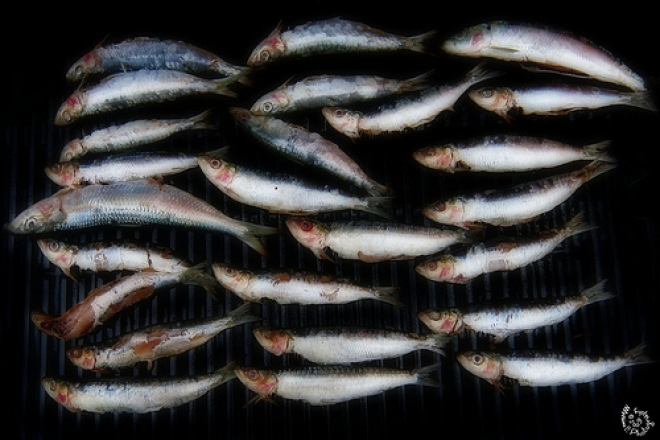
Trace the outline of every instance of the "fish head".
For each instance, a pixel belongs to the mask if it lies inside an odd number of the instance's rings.
[[[451,281],[455,279],[455,258],[450,255],[443,255],[438,258],[426,261],[421,263],[414,268],[416,272],[428,279],[436,281]]]
[[[66,77],[67,81],[78,81],[83,79],[90,74],[100,72],[100,59],[96,50],[92,50],[79,59],[76,63],[75,62],[67,72]]]
[[[257,100],[250,109],[250,112],[255,115],[267,116],[284,110],[289,104],[289,99],[286,93],[282,91],[275,91],[264,96]]]
[[[84,93],[78,90],[65,100],[58,110],[54,121],[55,125],[62,126],[71,123],[80,117],[83,111],[85,104],[85,97]]]
[[[230,113],[234,118],[238,122],[245,127],[250,127],[259,125],[264,121],[265,117],[252,114],[249,110],[242,108],[237,107],[228,108]]]
[[[77,408],[73,407],[71,400],[72,396],[71,389],[65,380],[49,377],[44,377],[42,380],[42,385],[47,394],[57,402],[72,411],[78,412]]]
[[[485,87],[470,91],[468,94],[471,99],[478,105],[486,110],[494,112],[501,115],[505,114],[514,107],[513,97],[513,93],[510,89],[503,87]]]
[[[357,111],[334,107],[327,107],[322,109],[322,112],[325,118],[333,128],[351,138],[356,138],[360,136],[360,120],[362,117],[362,113]]]
[[[197,158],[201,170],[212,182],[220,188],[225,188],[230,185],[236,175],[237,169],[235,165],[227,162],[221,158],[213,155],[204,155]]]
[[[77,366],[82,369],[89,370],[95,370],[96,358],[97,352],[96,348],[92,347],[75,347],[66,351],[66,354],[70,361]]]
[[[53,196],[42,200],[33,205],[22,212],[6,226],[9,231],[16,234],[27,234],[47,232],[55,229],[58,224],[64,221],[65,216],[61,209],[61,204],[57,194],[66,191],[71,191],[68,189],[64,189],[57,193]]]
[[[418,313],[418,318],[430,329],[435,333],[440,334],[448,334],[450,335],[458,333],[462,331],[464,326],[461,314],[457,309],[429,309]]]
[[[37,243],[43,254],[49,261],[62,269],[65,273],[69,274],[70,270],[74,263],[74,258],[78,250],[77,246],[69,244],[53,239],[39,239]]]
[[[289,217],[285,222],[287,227],[296,240],[304,246],[313,251],[318,258],[322,258],[319,255],[324,251],[327,234],[327,229],[322,223],[313,221],[307,218],[293,217]]]
[[[276,392],[278,382],[276,372],[265,370],[260,370],[248,367],[241,367],[234,371],[237,378],[249,389],[255,392],[262,397],[266,397]]]
[[[293,339],[293,335],[289,331],[278,329],[273,329],[266,327],[258,327],[253,330],[253,334],[259,343],[265,350],[275,355],[280,356],[286,353],[290,353],[292,351]]]
[[[220,284],[227,289],[238,294],[247,290],[254,275],[251,271],[237,269],[221,263],[216,263],[211,266],[215,277]]]
[[[59,161],[62,162],[66,162],[71,161],[87,153],[87,149],[81,139],[74,139],[67,144],[62,150]]]
[[[479,57],[482,51],[490,47],[492,37],[490,24],[482,24],[470,27],[455,35],[446,40],[441,46],[444,51],[451,54],[472,57]]]
[[[439,201],[429,205],[422,210],[422,214],[433,221],[438,223],[463,226],[463,216],[465,209],[465,207],[462,199],[458,198],[454,198],[444,201]]]
[[[445,170],[453,170],[456,165],[456,161],[454,157],[454,149],[449,145],[444,146],[423,148],[414,152],[413,157],[416,161],[425,166],[432,169]]]
[[[249,67],[261,67],[279,58],[286,50],[286,44],[282,38],[280,26],[278,25],[268,36],[257,45],[250,55],[247,62]]]
[[[457,359],[462,366],[469,372],[481,378],[494,382],[498,380],[503,373],[503,363],[501,357],[494,353],[478,351],[468,351],[457,354]]]
[[[45,167],[45,173],[52,181],[58,185],[66,187],[72,187],[78,185],[81,180],[79,169],[79,164],[75,162],[60,162]]]

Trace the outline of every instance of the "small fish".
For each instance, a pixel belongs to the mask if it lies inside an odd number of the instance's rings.
[[[359,328],[316,328],[294,329],[274,329],[266,327],[254,328],[253,333],[260,344],[269,352],[278,356],[288,353],[295,353],[312,362],[323,364],[347,364],[402,356],[416,350],[424,349],[444,355],[443,349],[451,338],[438,335],[421,335],[387,330]]]
[[[242,127],[264,144],[294,161],[303,165],[315,167],[365,190],[374,196],[381,196],[387,193],[387,188],[373,180],[361,169],[359,165],[334,143],[324,138],[317,133],[311,132],[300,126],[273,117],[257,116],[242,108],[230,108],[230,112]]]
[[[326,366],[306,367],[275,371],[244,367],[235,370],[236,377],[248,388],[258,394],[249,403],[260,400],[267,400],[272,401],[270,396],[277,395],[285,399],[301,400],[312,405],[328,405],[379,394],[391,389],[407,385],[439,386],[438,382],[429,378],[429,375],[437,370],[439,365],[435,364],[412,371],[380,367],[344,366]]]
[[[507,337],[523,332],[528,332],[540,327],[558,324],[586,305],[613,298],[616,295],[606,291],[604,287],[606,279],[575,296],[571,296],[523,301],[506,301],[477,304],[463,308],[445,309],[429,309],[419,313],[418,317],[429,329],[438,334],[455,335],[467,329],[477,332],[489,334],[494,336],[493,344],[501,344]]]
[[[104,184],[124,181],[146,179],[155,179],[180,173],[198,166],[197,157],[183,153],[165,153],[143,152],[130,154],[104,157],[88,162],[59,162],[45,167],[45,174],[55,183],[63,187],[76,188],[86,184]]]
[[[286,220],[286,225],[296,240],[305,247],[311,250],[317,258],[335,261],[325,253],[324,249],[329,248],[333,250],[339,258],[358,260],[368,263],[411,259],[423,255],[430,255],[438,252],[452,245],[469,241],[464,232],[460,231],[442,230],[433,228],[390,223],[347,222],[338,222],[325,224],[306,218],[299,218],[291,217]]]
[[[61,105],[57,112],[54,123],[59,126],[67,125],[83,117],[96,114],[103,113],[149,103],[158,103],[176,99],[186,96],[205,94],[215,94],[236,97],[235,93],[227,88],[239,79],[239,76],[220,79],[205,79],[182,72],[170,70],[139,70],[115,74],[106,78],[99,83],[89,88],[77,90]]]
[[[263,299],[269,299],[281,304],[343,304],[364,299],[368,299],[385,302],[397,306],[402,306],[397,294],[399,288],[393,287],[375,287],[360,286],[349,280],[341,278],[335,278],[325,274],[298,272],[287,270],[267,271],[255,272],[234,268],[223,264],[217,263],[212,266],[213,273],[220,284],[246,301],[259,302]]]
[[[115,339],[99,345],[87,346],[79,346],[69,349],[66,353],[69,359],[77,366],[85,370],[92,370],[101,372],[131,367],[140,362],[148,362],[148,371],[152,369],[154,361],[161,358],[174,356],[186,352],[202,345],[223,331],[233,327],[262,319],[250,314],[250,305],[247,303],[223,317],[212,317],[185,322],[176,322],[163,325],[156,325],[124,335]]]
[[[304,57],[319,54],[330,54],[352,52],[377,52],[403,50],[424,53],[428,51],[427,46],[429,41],[435,36],[436,32],[432,31],[414,37],[403,37],[372,28],[364,24],[337,18],[320,21],[312,21],[297,26],[290,30],[282,31],[279,25],[262,41],[255,48],[250,55],[247,64],[251,67],[259,67],[264,66],[278,59]]]
[[[87,297],[69,309],[62,316],[54,317],[42,312],[32,312],[31,317],[32,321],[42,332],[66,341],[86,335],[122,310],[141,300],[148,298],[157,290],[180,284],[192,284],[204,287],[210,295],[214,295],[217,284],[213,278],[198,268],[194,267],[183,272],[175,273],[160,273],[152,271],[144,271],[123,277],[92,290]]]
[[[574,235],[595,229],[595,227],[582,222],[582,215],[578,214],[566,224],[563,228],[546,230],[531,236],[498,238],[486,243],[480,243],[470,247],[465,253],[454,255],[448,254],[442,255],[438,258],[429,260],[416,266],[415,271],[426,278],[434,281],[466,284],[483,274],[499,271],[510,271],[527,265],[544,257],[554,250],[562,241]]]
[[[508,113],[513,110],[523,115],[535,114],[540,115],[562,115],[573,111],[589,109],[596,109],[613,106],[628,106],[656,112],[657,109],[647,92],[623,92],[595,87],[558,85],[516,89],[504,87],[490,87],[473,90],[469,92],[469,97],[478,105],[486,110],[491,111],[509,121],[513,118]]]
[[[506,352],[491,352],[469,351],[458,354],[457,359],[467,371],[491,383],[501,390],[502,386],[499,382],[500,378],[504,376],[514,380],[521,386],[540,387],[584,383],[598,380],[622,368],[652,362],[647,354],[645,345],[642,344],[620,355],[599,356],[586,354],[548,352],[525,350]]]
[[[170,249],[149,245],[144,248],[131,243],[114,244],[110,243],[95,243],[88,246],[81,246],[47,238],[36,240],[39,247],[46,258],[61,269],[66,275],[75,280],[78,278],[73,275],[72,270],[81,271],[87,270],[92,272],[135,271],[152,270],[158,272],[179,273],[191,268],[189,263],[172,255]]]
[[[175,226],[227,233],[238,238],[264,256],[267,252],[257,237],[279,233],[279,229],[244,222],[230,218],[206,202],[176,187],[147,180],[138,180],[107,185],[91,185],[77,189],[66,188],[38,202],[21,213],[10,223],[6,226],[10,232],[18,234],[31,234],[62,230],[70,230],[109,225],[139,226],[156,225]]]
[[[394,102],[384,104],[372,111],[365,113],[344,108],[330,107],[323,108],[322,113],[330,125],[338,131],[351,138],[356,138],[364,134],[376,136],[383,133],[400,132],[407,129],[420,127],[432,121],[443,111],[452,109],[457,100],[471,87],[476,84],[499,75],[499,72],[487,72],[477,65],[461,82],[452,85],[431,87],[418,92],[408,93],[395,98]]]
[[[543,27],[520,23],[510,23],[502,21],[493,21],[468,28],[446,40],[442,45],[442,49],[451,54],[472,57],[486,57],[509,61],[539,64],[561,72],[573,72],[602,81],[621,85],[636,91],[645,91],[644,79],[638,75],[607,51],[580,37],[564,32],[553,31]]]
[[[426,167],[452,173],[457,172],[521,172],[560,166],[575,161],[587,160],[592,161],[597,159],[604,162],[615,162],[613,158],[607,155],[606,150],[611,141],[605,141],[581,147],[572,146],[563,143],[541,138],[503,135],[505,136],[490,136],[467,142],[452,143],[439,146],[426,147],[413,153],[413,158],[418,162]]]
[[[315,186],[295,177],[288,175],[276,175],[236,165],[225,160],[222,154],[210,152],[206,155],[200,156],[199,161],[200,168],[209,180],[226,195],[239,202],[264,209],[274,213],[305,214],[328,212],[351,209],[364,211],[387,218],[387,214],[380,205],[390,199],[381,197],[358,197],[350,195],[337,189]]]
[[[82,138],[70,141],[62,150],[59,161],[65,162],[74,160],[87,154],[100,153],[113,153],[123,151],[165,139],[176,133],[188,130],[209,130],[215,127],[206,122],[211,112],[208,110],[190,118],[182,119],[166,119],[138,120],[97,130]]]
[[[126,40],[119,43],[103,46],[98,46],[86,54],[70,67],[66,75],[67,81],[80,81],[92,74],[113,73],[144,69],[153,70],[175,70],[198,75],[212,75],[233,76],[243,73],[247,68],[233,65],[223,60],[216,55],[193,45],[180,41],[141,37]]]
[[[41,381],[46,393],[58,403],[73,412],[106,413],[118,413],[122,412],[137,413],[145,413],[157,411],[166,408],[173,408],[192,401],[204,395],[211,390],[235,377],[234,370],[234,364],[230,364],[212,373],[181,378],[173,377],[152,377],[148,378],[136,377],[120,377],[97,379],[70,380],[62,378],[46,377]]]
[[[456,226],[468,229],[476,227],[481,223],[499,226],[509,226],[527,222],[554,208],[566,200],[581,186],[592,179],[614,168],[617,165],[596,160],[578,170],[512,186],[508,188],[491,190],[464,196],[460,196],[436,202],[424,208],[421,213],[434,222]]]
[[[344,105],[379,98],[393,94],[419,90],[427,86],[429,74],[424,74],[417,77],[405,80],[398,80],[369,75],[344,76],[330,75],[310,76],[293,84],[285,83],[277,89],[259,98],[251,107],[250,112],[255,115],[270,116],[281,113],[321,107]]]

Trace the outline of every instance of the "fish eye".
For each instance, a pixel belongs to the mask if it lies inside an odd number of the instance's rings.
[[[212,159],[210,162],[210,164],[211,168],[215,169],[219,169],[222,165],[222,161],[218,159]]]
[[[270,52],[269,54],[268,50],[262,50],[259,56],[260,61],[262,62],[266,62],[268,61],[270,57]]]
[[[427,268],[432,271],[436,270],[438,267],[438,263],[435,261],[431,261],[427,262]]]
[[[303,221],[300,223],[300,227],[302,231],[308,232],[312,230],[313,228],[313,223],[309,221]]]
[[[34,217],[29,217],[24,223],[24,229],[28,231],[32,231],[37,228],[36,227],[38,223],[36,218]]]
[[[269,112],[273,111],[274,107],[272,103],[270,102],[265,102],[262,106],[262,110],[265,112],[269,113]]]
[[[485,360],[484,356],[481,356],[483,355],[477,353],[472,356],[472,362],[476,365],[478,366],[482,364]]]
[[[347,115],[345,114],[347,113],[346,110],[340,109],[336,109],[334,113],[336,118],[342,118]]]
[[[231,276],[232,276],[236,275],[237,271],[235,269],[227,267],[225,270],[226,275]]]
[[[253,370],[249,370],[247,374],[248,379],[254,381],[258,380],[261,376],[261,375],[259,372],[259,371],[252,369]]]
[[[442,203],[436,204],[435,208],[436,210],[441,212],[445,211],[448,207],[446,203],[444,202],[440,202]]]
[[[481,96],[484,98],[490,98],[493,96],[494,92],[492,89],[488,88],[481,90]]]
[[[51,252],[55,252],[59,251],[60,247],[61,247],[59,242],[55,241],[51,241],[49,244],[49,249]]]

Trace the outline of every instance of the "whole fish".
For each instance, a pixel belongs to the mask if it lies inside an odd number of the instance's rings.
[[[391,389],[407,385],[439,386],[438,382],[427,377],[437,369],[439,365],[431,365],[415,370],[404,370],[381,367],[341,366],[326,366],[306,367],[275,371],[245,367],[234,370],[237,378],[248,388],[258,394],[250,402],[264,399],[272,401],[270,396],[277,395],[286,399],[301,400],[312,405],[329,405],[378,394]]]
[[[546,256],[568,237],[594,229],[596,227],[582,223],[582,217],[579,213],[562,228],[546,230],[534,235],[500,238],[484,243],[474,245],[466,252],[454,255],[446,254],[434,259],[429,260],[416,266],[415,271],[428,279],[435,281],[465,284],[483,274],[499,271],[509,271],[525,266]]]
[[[183,378],[163,377],[122,377],[95,379],[71,380],[60,378],[46,377],[41,381],[46,393],[58,403],[73,412],[108,413],[128,412],[133,413],[146,413],[156,411],[165,408],[172,408],[192,401],[204,395],[211,390],[235,377],[234,370],[235,366],[230,364],[211,373]]]
[[[239,79],[239,76],[220,79],[205,79],[183,72],[168,70],[139,70],[115,74],[106,78],[99,83],[88,88],[75,91],[59,108],[54,121],[55,125],[61,126],[69,124],[85,116],[107,112],[149,103],[158,103],[176,99],[186,96],[205,94],[217,94],[233,97],[237,95],[227,88]]]
[[[281,113],[321,107],[343,105],[374,99],[398,93],[420,90],[427,86],[428,74],[424,74],[410,79],[404,80],[389,79],[371,75],[361,75],[347,76],[329,75],[311,76],[292,84],[286,83],[275,90],[266,94],[257,100],[250,109],[251,113],[256,115],[269,116]]]
[[[274,329],[264,327],[254,328],[253,333],[260,344],[269,352],[278,356],[288,353],[294,353],[312,362],[323,364],[347,364],[402,356],[416,350],[424,349],[445,355],[443,348],[451,338],[438,335],[422,335],[386,330],[381,330],[361,328],[334,328]]]
[[[325,274],[298,272],[287,270],[267,271],[255,272],[234,268],[223,264],[217,263],[212,266],[214,275],[220,284],[246,301],[259,302],[263,299],[269,299],[281,304],[343,304],[364,299],[369,299],[388,303],[398,306],[402,306],[397,295],[398,289],[394,287],[375,287],[360,286],[347,279],[335,278]]]
[[[473,141],[453,143],[423,148],[413,153],[413,158],[421,164],[427,167],[448,172],[520,172],[560,166],[574,161],[591,160],[598,160],[606,162],[615,161],[605,151],[611,141],[605,141],[581,147],[577,147],[546,139],[522,136],[502,135],[504,136],[488,136]]]
[[[387,213],[379,205],[389,199],[380,197],[361,197],[353,196],[334,188],[315,186],[300,179],[289,175],[276,175],[236,165],[225,160],[222,154],[212,152],[199,158],[199,166],[211,183],[232,199],[245,204],[261,208],[274,213],[307,214],[336,211],[350,209],[365,211],[381,216],[387,217]]]
[[[291,217],[286,220],[287,227],[299,243],[312,251],[317,258],[335,261],[325,253],[325,248],[331,248],[339,258],[358,260],[368,263],[387,261],[411,259],[418,256],[434,254],[454,244],[469,241],[465,233],[461,231],[441,230],[434,228],[388,223],[348,222],[338,222],[325,224],[306,218],[299,218]]]
[[[442,46],[445,51],[452,54],[470,57],[486,57],[509,61],[538,64],[562,71],[575,72],[602,81],[621,85],[636,91],[645,91],[644,81],[641,77],[605,50],[584,39],[565,32],[559,32],[528,24],[494,21],[471,27],[449,38]]]
[[[436,202],[426,207],[422,211],[423,215],[435,222],[457,226],[468,229],[483,223],[498,226],[510,226],[530,221],[542,214],[551,210],[569,198],[577,189],[590,180],[614,168],[614,164],[602,162],[597,160],[578,170],[512,186],[508,188],[491,190],[470,195],[456,197],[446,200]]]
[[[97,130],[82,138],[70,141],[63,149],[60,156],[60,162],[71,161],[87,154],[98,153],[113,153],[135,148],[147,144],[156,142],[167,138],[176,133],[187,130],[204,130],[213,129],[214,126],[204,121],[210,116],[210,109],[190,118],[182,119],[166,119],[138,120],[119,125],[113,125],[106,128]]]
[[[230,108],[230,112],[234,117],[244,128],[265,145],[277,151],[292,160],[301,164],[321,169],[330,174],[364,189],[372,195],[381,196],[387,192],[387,188],[373,180],[362,170],[358,164],[345,153],[334,143],[324,138],[317,133],[311,132],[300,126],[273,117],[255,116],[247,110],[239,108]]]
[[[525,350],[506,352],[492,352],[470,351],[458,354],[457,359],[467,371],[490,382],[501,390],[500,378],[504,376],[514,380],[520,385],[537,387],[573,384],[595,381],[624,367],[642,364],[650,362],[645,345],[642,344],[620,355],[599,356],[586,354],[548,352]]]
[[[513,89],[505,87],[483,88],[470,91],[469,96],[475,103],[486,110],[491,111],[509,121],[513,118],[508,114],[512,109],[523,115],[535,114],[540,115],[560,115],[579,110],[596,109],[612,106],[629,106],[651,111],[658,111],[646,92],[623,92],[595,87],[558,85],[560,86],[545,86]]]
[[[18,215],[6,228],[12,233],[27,234],[61,230],[69,230],[108,225],[138,226],[143,225],[163,225],[190,228],[227,233],[238,238],[264,256],[265,250],[257,236],[279,233],[279,229],[244,222],[230,218],[206,202],[184,191],[172,186],[151,181],[139,180],[129,182],[121,182],[108,185],[91,185],[78,189],[62,189],[53,195],[38,202]]]
[[[418,317],[429,329],[438,334],[454,335],[467,329],[477,332],[489,334],[494,336],[493,344],[502,343],[506,338],[524,331],[528,332],[540,327],[558,324],[586,305],[613,298],[615,295],[606,291],[604,287],[606,279],[575,296],[571,296],[522,301],[510,301],[492,302],[472,305],[464,308],[442,309],[429,309],[419,313]]]
[[[81,80],[92,74],[124,72],[128,71],[145,69],[154,70],[175,70],[200,75],[214,75],[231,76],[238,75],[244,72],[246,68],[233,65],[223,60],[213,53],[182,41],[166,40],[144,37],[139,37],[104,46],[98,46],[86,54],[70,67],[66,75],[67,80],[72,81]]]
[[[182,273],[191,267],[189,263],[172,255],[170,249],[150,245],[143,247],[130,243],[113,244],[109,243],[95,243],[88,246],[81,246],[48,238],[37,240],[39,247],[46,258],[61,269],[65,274],[75,280],[78,279],[71,270],[80,271],[106,272],[117,271],[135,271],[152,270],[157,272]]]
[[[251,67],[257,67],[266,65],[278,59],[287,58],[305,57],[318,54],[330,54],[350,52],[377,52],[401,50],[407,50],[417,52],[427,52],[428,41],[434,37],[436,32],[434,31],[411,37],[405,37],[392,34],[373,28],[363,24],[338,18],[320,21],[312,21],[297,26],[290,30],[282,31],[280,26],[276,27],[266,38],[257,45],[250,55],[247,64]]]
[[[323,108],[322,112],[329,124],[338,131],[352,138],[357,138],[363,134],[378,135],[382,133],[399,132],[412,128],[416,128],[431,122],[443,111],[452,109],[456,101],[472,86],[485,80],[500,75],[496,72],[488,72],[478,66],[469,72],[461,82],[452,85],[431,87],[418,92],[409,93],[395,98],[393,102],[384,104],[372,111],[365,113],[344,108],[330,107]]]
[[[150,297],[156,290],[171,287],[178,284],[192,284],[199,285],[205,288],[209,294],[215,295],[216,283],[213,277],[195,267],[179,273],[162,273],[151,271],[145,271],[126,276],[98,287],[90,292],[87,297],[69,309],[62,316],[54,317],[42,312],[32,312],[31,318],[34,324],[44,333],[66,340],[77,338],[86,335],[122,310],[137,302]]]
[[[250,314],[250,305],[246,304],[222,317],[212,317],[185,322],[175,322],[162,325],[156,325],[124,335],[118,338],[99,345],[87,346],[79,346],[69,349],[66,353],[69,359],[78,367],[87,370],[102,371],[120,369],[134,366],[137,362],[148,362],[148,371],[152,369],[153,362],[158,359],[177,355],[201,346],[220,333],[230,328],[262,319]]]
[[[53,182],[61,186],[73,188],[79,187],[83,184],[104,184],[125,181],[152,178],[159,178],[180,173],[187,170],[198,166],[197,157],[183,153],[165,153],[143,152],[121,155],[111,156],[99,158],[89,162],[59,162],[45,167],[45,173]]]

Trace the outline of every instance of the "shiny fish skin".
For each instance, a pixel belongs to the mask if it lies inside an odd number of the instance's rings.
[[[235,365],[231,364],[212,373],[182,378],[159,378],[121,377],[73,381],[61,378],[45,377],[42,382],[45,392],[58,403],[73,412],[106,413],[128,412],[133,413],[147,413],[166,408],[172,408],[192,401],[202,396],[211,390],[235,377],[233,370]]]
[[[468,28],[444,42],[441,48],[451,54],[472,57],[486,57],[509,61],[534,63],[564,71],[577,72],[598,80],[621,85],[636,91],[646,90],[642,78],[605,50],[581,38],[565,32],[559,32],[527,24],[495,21]]]
[[[279,26],[257,45],[250,55],[247,64],[251,67],[260,67],[282,58],[306,57],[317,54],[406,50],[417,52],[427,52],[426,42],[436,35],[434,31],[411,37],[404,37],[387,33],[363,24],[338,18],[320,21],[311,21],[288,30],[282,31]]]

